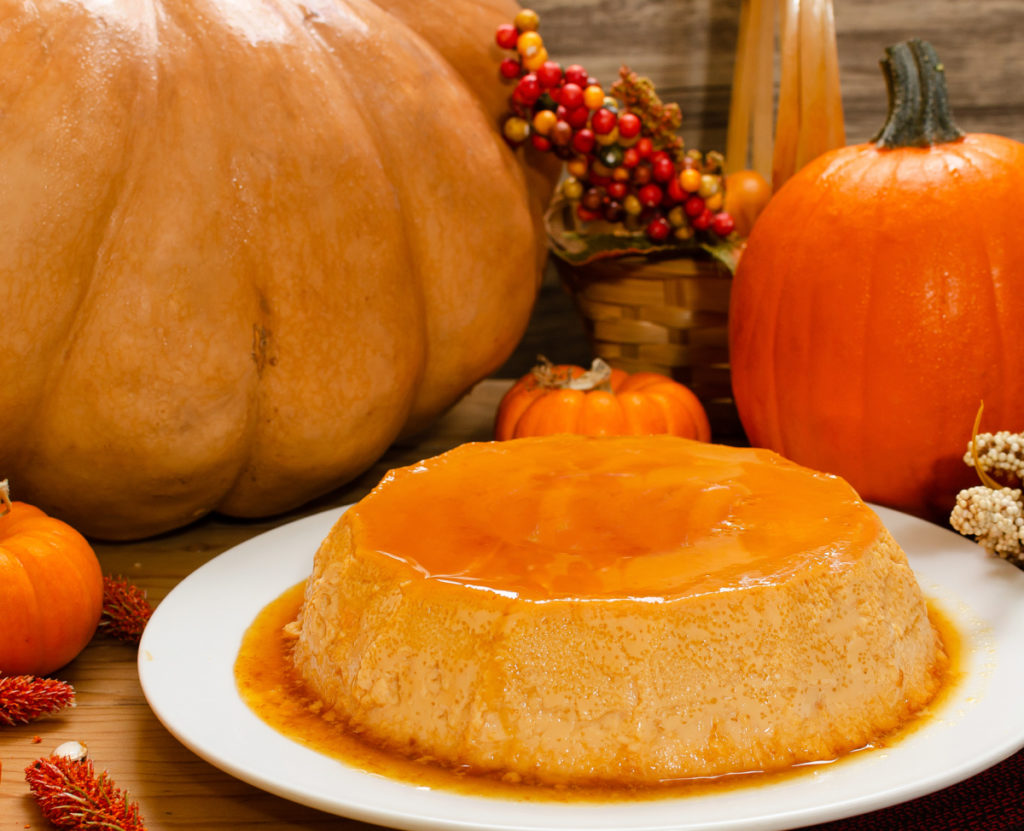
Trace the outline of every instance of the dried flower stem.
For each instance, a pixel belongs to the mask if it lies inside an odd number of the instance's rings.
[[[74,704],[75,692],[71,685],[58,680],[24,675],[0,677],[0,726],[11,726],[28,723],[44,715],[58,711]]]
[[[113,783],[106,772],[96,775],[91,761],[66,758],[56,755],[34,761],[25,770],[26,781],[45,818],[56,827],[81,831],[145,831],[144,822],[140,816],[137,804],[128,800],[127,795]]]
[[[977,412],[971,435],[970,450],[975,470],[982,484],[989,488],[998,490],[1003,486],[995,481],[983,468],[980,462],[977,447],[979,430],[984,407],[984,403],[982,401]]]

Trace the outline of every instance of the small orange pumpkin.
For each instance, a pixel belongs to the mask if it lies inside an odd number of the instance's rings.
[[[0,674],[45,675],[65,665],[78,655],[94,635],[101,615],[103,600],[103,579],[100,565],[91,546],[74,528],[31,505],[10,500],[7,481],[0,483]]]
[[[693,392],[683,385],[663,375],[651,372],[628,373],[611,367],[599,358],[594,360],[589,371],[574,365],[555,365],[543,358],[540,364],[516,382],[499,403],[495,425],[495,437],[499,440],[562,433],[589,435],[645,435],[668,434],[705,441],[710,441],[710,425],[704,408]]]

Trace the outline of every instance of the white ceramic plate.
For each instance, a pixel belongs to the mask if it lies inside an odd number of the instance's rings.
[[[342,510],[314,515],[260,535],[220,555],[183,580],[157,608],[139,646],[139,671],[142,687],[155,714],[179,741],[209,762],[236,777],[282,797],[340,815],[398,829],[571,829],[633,831],[756,829],[787,829],[871,811],[943,788],[987,768],[1024,746],[1024,712],[1019,699],[1024,681],[1024,573],[950,531],[894,511],[878,508],[878,513],[905,550],[925,592],[954,623],[964,640],[963,679],[934,716],[889,749],[865,751],[834,765],[811,766],[805,774],[726,792],[663,800],[603,804],[500,801],[410,785],[354,769],[285,738],[255,716],[237,695],[232,668],[244,631],[266,604],[310,573],[314,552]]]

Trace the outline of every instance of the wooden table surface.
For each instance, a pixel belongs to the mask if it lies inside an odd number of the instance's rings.
[[[169,734],[152,713],[143,696],[136,671],[136,648],[97,637],[76,660],[55,675],[76,687],[77,706],[52,717],[22,726],[0,729],[0,831],[49,828],[30,795],[22,773],[27,765],[70,739],[86,744],[97,771],[104,770],[138,802],[149,831],[164,829],[367,829],[376,827],[316,811],[266,793],[229,776],[194,755]],[[511,381],[488,380],[481,383],[428,432],[397,445],[358,480],[299,511],[266,521],[252,522],[209,517],[184,530],[137,543],[95,545],[104,573],[124,576],[145,590],[154,606],[183,578],[216,555],[262,532],[307,515],[358,500],[376,484],[387,469],[434,455],[465,441],[490,439],[493,416],[500,397]]]

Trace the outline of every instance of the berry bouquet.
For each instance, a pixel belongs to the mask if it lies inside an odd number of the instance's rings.
[[[565,174],[546,218],[552,252],[565,261],[577,265],[608,257],[681,253],[702,249],[733,268],[737,246],[733,218],[726,210],[722,154],[686,148],[677,133],[682,119],[678,105],[661,103],[652,83],[623,66],[617,79],[607,90],[580,65],[564,67],[550,58],[539,33],[539,18],[532,10],[522,10],[513,21],[497,27],[496,44],[514,53],[500,63],[500,74],[511,84],[510,111],[503,125],[505,139],[515,146],[526,145],[541,153],[553,153],[564,161]]]
[[[682,119],[678,105],[662,103],[650,81],[625,68],[607,89],[578,65],[564,67],[550,58],[538,30],[539,18],[532,10],[521,10],[513,21],[497,27],[496,43],[509,52],[499,67],[511,90],[503,131],[509,144],[562,159],[564,175],[546,215],[548,241],[555,265],[583,320],[595,355],[623,371],[658,371],[691,388],[700,398],[719,438],[742,434],[732,397],[728,360],[727,319],[732,271],[743,241],[726,206],[722,154],[686,149],[677,132]]]

